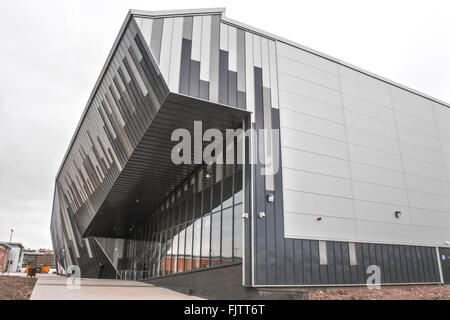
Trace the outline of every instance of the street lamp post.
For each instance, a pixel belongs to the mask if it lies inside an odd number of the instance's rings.
[[[9,247],[7,253],[7,269],[8,275],[11,267],[11,251],[12,247],[11,246],[12,242],[12,238],[14,230],[11,226],[9,227],[10,231]]]

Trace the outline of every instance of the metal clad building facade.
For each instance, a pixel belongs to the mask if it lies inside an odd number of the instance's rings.
[[[446,282],[441,264],[450,247],[450,110],[448,105],[311,50],[226,18],[222,9],[167,12],[130,11],[100,77],[57,177],[51,228],[56,260],[64,268],[77,264],[85,276],[97,276],[95,267],[100,262],[106,266],[110,277],[146,280],[181,274],[187,277],[197,268],[219,273],[217,267],[241,268],[242,274],[229,273],[245,286],[358,285],[366,284],[368,266],[380,267],[382,284]],[[277,129],[280,134],[264,136],[259,144],[250,139],[244,139],[244,164],[174,164],[170,162],[172,130],[183,127],[196,136],[194,121],[203,121],[203,128],[232,129]],[[266,164],[279,158],[279,170],[267,171]],[[203,151],[194,149],[193,160]]]

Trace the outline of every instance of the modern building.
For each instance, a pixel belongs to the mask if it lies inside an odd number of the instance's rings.
[[[212,297],[250,297],[258,288],[345,285],[365,285],[370,274],[379,275],[382,284],[449,283],[450,277],[450,105],[311,49],[227,18],[222,8],[159,12],[129,11],[90,97],[56,178],[51,228],[56,261],[66,270],[73,265],[80,266],[82,277],[97,277],[99,264],[104,265],[104,276],[145,281],[182,290],[192,289],[199,294]],[[221,132],[226,134],[232,129],[248,132],[245,138],[231,139],[234,143],[216,149],[211,147]],[[229,153],[231,161],[212,163],[201,155],[213,155],[216,160]],[[188,135],[194,140],[186,144]]]
[[[11,242],[0,242],[0,263],[3,262],[0,268],[1,272],[20,272],[21,270],[24,254],[23,250],[23,246],[21,243]]]

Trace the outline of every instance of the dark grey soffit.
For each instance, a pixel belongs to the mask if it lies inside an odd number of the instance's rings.
[[[76,213],[77,224],[83,237],[90,236],[119,238],[123,237],[163,201],[174,188],[184,181],[191,172],[195,169],[196,165],[174,165],[171,160],[171,149],[178,142],[171,142],[171,134],[174,129],[181,128],[189,129],[193,138],[193,125],[195,120],[201,120],[203,124],[203,131],[213,127],[222,130],[242,127],[242,120],[248,116],[249,112],[244,110],[193,98],[179,94],[169,93],[145,134],[137,146],[97,212],[91,220],[84,209]]]

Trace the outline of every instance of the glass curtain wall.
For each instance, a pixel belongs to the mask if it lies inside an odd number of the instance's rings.
[[[202,166],[198,169],[169,195],[165,201],[151,214],[149,218],[135,233],[136,240],[127,240],[127,269],[134,270],[137,279],[150,278],[169,275],[176,273],[207,268],[220,265],[242,262],[242,216],[243,210],[242,165],[225,165],[215,164]]]

